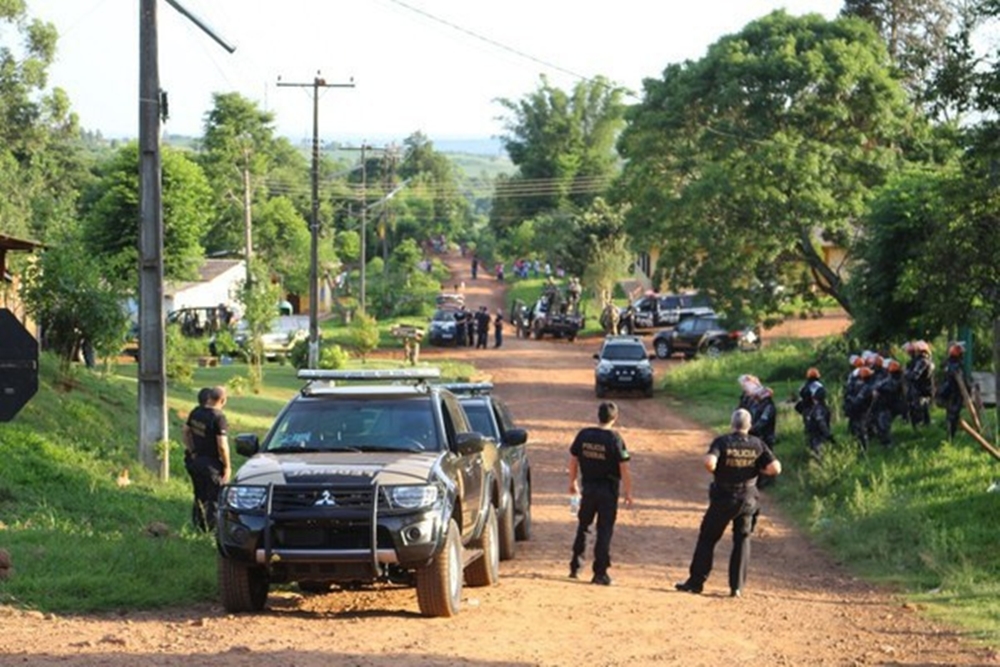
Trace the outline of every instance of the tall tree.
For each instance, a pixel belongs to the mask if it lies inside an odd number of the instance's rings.
[[[845,0],[841,15],[860,18],[871,24],[885,41],[889,55],[900,73],[903,81],[914,102],[925,107],[930,107],[934,80],[945,66],[948,54],[948,41],[956,26],[957,13],[954,0]]]
[[[496,210],[503,213],[503,218],[491,216],[491,224],[500,237],[508,228],[540,213],[570,207],[586,208],[606,188],[616,169],[615,141],[624,124],[623,90],[601,77],[579,82],[570,93],[551,86],[543,75],[538,89],[519,100],[501,99],[500,103],[509,113],[501,140],[510,158],[518,168],[518,172],[496,189],[495,200],[508,200],[498,204]]]
[[[777,309],[774,291],[767,288],[807,267],[813,284],[851,310],[838,266],[828,265],[821,250],[824,241],[848,248],[871,193],[900,162],[902,143],[918,126],[891,69],[882,40],[864,22],[842,19],[828,21],[818,14],[794,18],[779,10],[712,45],[703,59],[667,66],[661,80],[646,79],[644,99],[627,113],[630,121],[618,145],[626,164],[621,190],[631,203],[627,218],[629,231],[643,246],[661,249],[660,266],[672,286],[695,286],[710,292],[727,310],[763,313]]]
[[[101,170],[101,176],[85,197],[83,217],[85,241],[89,251],[111,267],[107,276],[125,288],[136,287],[139,226],[139,159],[138,144],[132,142],[122,147]],[[164,227],[164,274],[169,279],[192,279],[205,256],[201,241],[213,216],[213,199],[211,189],[202,169],[182,152],[165,146],[161,151],[163,188],[162,196]]]

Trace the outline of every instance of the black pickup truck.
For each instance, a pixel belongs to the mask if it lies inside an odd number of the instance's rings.
[[[258,611],[264,607],[270,584],[294,582],[305,592],[325,592],[335,585],[385,581],[415,585],[419,610],[426,616],[450,617],[458,612],[464,580],[470,586],[489,586],[497,582],[499,566],[498,505],[502,474],[498,451],[492,439],[472,431],[465,411],[452,393],[426,381],[439,376],[437,369],[408,369],[397,371],[299,371],[299,378],[310,381],[283,409],[261,443],[255,434],[236,436],[237,453],[250,457],[221,492],[216,534],[219,584],[223,606],[230,612]]]

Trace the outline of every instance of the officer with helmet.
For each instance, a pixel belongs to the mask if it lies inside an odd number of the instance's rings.
[[[867,451],[871,418],[871,411],[874,392],[874,371],[868,365],[864,365],[856,369],[856,377],[845,391],[844,409],[849,423],[849,430],[858,440],[860,448],[863,452]]]
[[[930,425],[930,405],[934,392],[934,383],[933,378],[935,367],[932,359],[930,345],[925,341],[920,340],[907,343],[904,347],[910,358],[904,374],[908,416],[910,422],[915,429],[919,424]]]
[[[944,379],[936,397],[938,404],[945,408],[949,440],[953,439],[958,427],[961,411],[964,401],[964,394],[968,392],[969,383],[964,370],[963,358],[965,351],[964,342],[954,342],[949,345],[948,356],[944,370]]]
[[[806,380],[799,391],[799,398],[794,407],[797,412],[802,416],[804,429],[810,451],[815,458],[820,459],[823,442],[832,442],[834,441],[830,427],[831,416],[826,401],[826,390],[821,380],[821,375],[819,369],[811,366],[806,373]]]
[[[894,418],[905,414],[902,365],[894,359],[890,359],[884,365],[885,374],[874,379],[873,399],[872,404],[872,421],[875,433],[883,446],[888,447],[892,446],[891,425]]]

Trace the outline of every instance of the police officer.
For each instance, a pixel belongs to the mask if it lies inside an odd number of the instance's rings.
[[[819,369],[815,367],[810,367],[806,372],[804,384],[800,388],[798,392],[798,400],[793,408],[802,416],[804,424],[807,416],[813,405],[812,401],[816,390],[817,385],[822,386],[820,379],[821,375]]]
[[[710,504],[701,523],[696,547],[690,566],[688,579],[675,585],[676,590],[700,594],[713,566],[714,548],[731,522],[733,526],[733,545],[729,566],[729,584],[731,597],[740,597],[745,583],[750,554],[750,538],[758,510],[758,495],[756,483],[759,475],[775,476],[781,473],[781,464],[759,438],[749,435],[751,416],[745,409],[740,408],[733,412],[731,420],[732,433],[714,439],[704,458],[705,468],[715,476],[710,489]]]
[[[777,410],[773,398],[773,390],[762,386],[753,394],[750,411],[752,422],[749,434],[759,438],[773,451],[775,446],[776,438],[776,424]]]
[[[475,317],[476,327],[476,349],[486,349],[488,345],[488,334],[490,322],[490,317],[486,306],[481,306],[477,312]]]
[[[938,404],[946,409],[947,426],[949,439],[953,439],[957,431],[964,399],[962,387],[968,390],[969,384],[966,377],[962,360],[965,351],[964,344],[960,342],[954,342],[949,345],[948,356],[944,370],[945,376],[937,395]]]
[[[831,414],[826,402],[826,389],[822,383],[816,382],[811,385],[810,409],[804,417],[805,421],[804,425],[810,452],[817,460],[822,460],[822,445],[826,442],[835,443],[830,426]]]
[[[598,408],[599,426],[580,429],[570,448],[569,471],[569,494],[580,496],[577,531],[573,545],[569,577],[577,578],[585,548],[588,530],[596,517],[597,523],[592,584],[610,585],[612,581],[607,571],[611,564],[610,547],[618,509],[619,486],[623,486],[625,506],[632,506],[632,483],[628,465],[630,455],[620,434],[613,428],[618,418],[618,406],[612,402],[602,402]]]
[[[464,303],[455,313],[456,331],[456,335],[455,342],[456,346],[465,346],[467,339],[467,327],[469,323],[469,314],[465,307]]]
[[[216,524],[217,502],[221,486],[230,480],[231,470],[227,436],[228,423],[222,411],[227,399],[225,388],[218,386],[209,389],[205,396],[204,404],[192,410],[184,427],[183,438],[186,450],[187,468],[192,480],[196,505],[194,520],[196,527],[204,531],[214,530]]]
[[[860,448],[863,452],[867,451],[870,430],[872,405],[874,394],[874,384],[873,380],[874,372],[871,367],[864,365],[856,370],[856,376],[852,375],[853,379],[849,387],[845,387],[845,398],[844,407],[851,433],[857,438]]]
[[[874,380],[872,411],[872,419],[876,435],[883,446],[888,447],[892,446],[891,427],[893,419],[897,416],[905,414],[905,407],[903,391],[903,379],[902,366],[893,358],[884,363],[885,373],[881,378]]]
[[[914,428],[921,424],[930,425],[930,405],[934,392],[933,374],[935,369],[931,356],[930,345],[925,341],[919,340],[914,342],[907,343],[904,347],[910,358],[907,364],[904,376],[907,401],[908,418]]]

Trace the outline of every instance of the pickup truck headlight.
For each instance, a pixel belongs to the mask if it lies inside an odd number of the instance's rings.
[[[225,507],[237,510],[251,510],[260,508],[265,504],[267,497],[267,487],[259,486],[228,486],[223,493],[223,503]]]
[[[610,374],[613,370],[613,364],[604,361],[600,361],[597,366],[596,369],[598,375],[606,375]]]
[[[389,499],[394,507],[402,509],[417,509],[434,505],[438,501],[439,495],[439,488],[434,485],[418,485],[416,486],[400,486],[390,487],[388,490]]]

